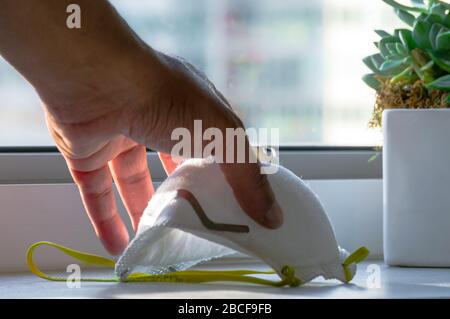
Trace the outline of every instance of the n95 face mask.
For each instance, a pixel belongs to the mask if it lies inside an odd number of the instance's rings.
[[[158,275],[182,271],[202,262],[231,255],[239,252],[256,257],[271,267],[283,279],[289,271],[294,274],[297,284],[308,282],[319,275],[327,279],[335,278],[343,282],[351,281],[356,271],[356,263],[365,258],[369,251],[363,248],[350,257],[348,252],[338,246],[331,224],[318,198],[304,182],[290,171],[280,166],[275,169],[276,173],[268,175],[268,179],[284,216],[284,222],[279,229],[266,229],[248,217],[240,207],[218,165],[201,159],[193,159],[186,161],[177,168],[156,191],[143,214],[136,235],[117,263],[115,269],[116,276],[124,281],[136,274]]]
[[[156,191],[143,214],[136,235],[118,261],[78,251],[50,242],[39,242],[30,246],[27,252],[27,263],[34,274],[48,280],[66,282],[67,278],[50,276],[39,270],[33,260],[33,253],[40,245],[50,245],[81,261],[106,267],[115,268],[115,278],[81,278],[82,281],[134,282],[138,281],[153,282],[184,282],[193,283],[217,281],[237,281],[276,286],[297,286],[308,282],[318,276],[322,276],[326,279],[337,279],[343,282],[349,282],[356,273],[356,264],[368,256],[368,250],[362,247],[350,255],[343,249],[338,246],[329,220],[318,198],[304,182],[290,171],[280,166],[268,168],[275,173],[267,176],[283,215],[283,225],[275,230],[262,227],[245,214],[237,202],[218,165],[201,159],[193,159],[186,161],[177,168]],[[186,270],[200,263],[210,260],[232,255],[239,252],[258,258],[275,270],[267,272],[249,270],[206,271],[202,270]],[[260,275],[277,273],[281,278],[280,282],[260,278]]]

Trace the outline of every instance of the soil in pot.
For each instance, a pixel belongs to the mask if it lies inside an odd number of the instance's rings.
[[[377,96],[371,121],[369,123],[369,127],[381,127],[382,112],[386,109],[400,108],[415,109],[444,108],[450,108],[450,104],[447,101],[447,95],[450,93],[439,90],[430,90],[425,87],[422,81],[418,80],[413,85],[394,84],[389,81],[382,82],[380,87],[377,92]]]

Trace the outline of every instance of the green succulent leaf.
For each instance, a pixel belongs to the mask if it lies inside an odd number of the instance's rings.
[[[437,50],[437,45],[436,40],[437,36],[443,27],[442,25],[438,23],[434,23],[430,29],[428,37],[432,47],[435,50]]]
[[[442,0],[427,0],[423,2],[426,2],[428,5],[428,11],[430,11],[433,6],[437,4],[440,4],[448,8],[450,8],[450,3],[444,2],[448,0],[446,0],[440,1]]]
[[[448,103],[446,104],[450,104],[450,92],[447,96],[446,102]]]
[[[434,65],[434,61],[432,60],[429,61],[429,62],[420,68],[420,70],[424,72],[431,69]]]
[[[393,36],[391,35],[390,34],[383,30],[374,30],[376,31],[374,32],[382,38]]]
[[[429,23],[432,25],[435,24],[440,24],[438,25],[444,26],[444,20],[443,18],[439,16],[434,14],[430,14],[424,19],[422,20]]]
[[[364,57],[363,61],[366,66],[373,72],[375,73],[379,73],[380,72],[379,68],[375,65],[372,59],[372,56],[369,56],[365,58]]]
[[[408,49],[404,47],[405,46],[401,43],[395,43],[396,50],[399,54],[403,56],[407,56],[408,54]]]
[[[413,82],[413,79],[417,79],[417,76],[414,74],[412,65],[410,66],[397,75],[391,78],[391,83],[409,83]]]
[[[414,39],[413,36],[412,31],[405,29],[399,29],[395,31],[397,32],[396,33],[400,39],[403,45],[408,48],[409,52],[410,51],[414,49],[417,48],[417,44]]]
[[[394,8],[396,15],[412,28],[397,29],[392,33],[382,30],[374,30],[381,39],[374,43],[379,52],[363,59],[364,64],[374,73],[364,75],[363,80],[371,87],[378,90],[382,82],[387,80],[400,85],[413,83],[418,79],[422,80],[428,88],[438,89],[450,91],[450,3],[445,0],[410,0],[411,6],[404,5],[402,0],[382,0],[387,4]],[[450,93],[445,98],[450,100]]]
[[[436,49],[439,50],[450,50],[450,31],[446,30],[442,28],[436,38]]]
[[[397,51],[397,46],[395,46],[399,43],[387,43],[386,46],[388,50],[389,51],[392,58],[401,58],[401,56],[400,52]]]
[[[411,7],[403,5],[393,0],[384,0],[382,1],[393,7],[397,9],[414,12],[426,12],[426,9],[417,7]]]
[[[380,67],[380,71],[385,74],[388,75],[395,75],[402,72],[405,68],[405,64],[403,60],[386,60]]]
[[[394,36],[389,36],[391,37],[388,37],[381,39],[379,43],[379,47],[381,54],[385,59],[392,56],[394,54],[396,54],[396,51],[391,52],[393,51],[391,50],[395,50],[395,44],[394,47],[389,48],[388,44],[390,44],[400,42],[400,40],[399,38]]]
[[[439,51],[429,52],[430,57],[431,57],[436,64],[437,65],[443,70],[449,73],[450,73],[450,50],[445,50],[447,51]]]
[[[375,74],[367,74],[362,77],[363,81],[370,87],[375,90],[378,90],[380,86],[380,82],[376,79]]]
[[[442,24],[448,28],[450,28],[450,13],[442,17]],[[450,10],[450,5],[449,3],[449,8],[446,10]]]
[[[410,26],[413,26],[415,21],[415,16],[411,14],[404,10],[400,9],[395,9],[395,12],[400,19],[404,22]]]
[[[416,20],[425,20],[428,16],[428,14],[424,13],[420,13],[416,18]]]
[[[430,6],[429,13],[440,16],[441,18],[445,19],[447,15],[446,12],[448,9],[448,8],[445,4],[441,3],[434,3],[431,7]]]
[[[373,64],[377,69],[379,72],[379,69],[384,61],[385,61],[383,57],[379,53],[370,56],[371,59]]]
[[[394,36],[388,36],[390,37],[386,37],[380,40],[381,45],[382,44],[391,43],[401,42],[399,38],[400,37]]]
[[[441,90],[450,91],[450,74],[443,76],[430,83],[428,86],[429,87],[433,89],[437,89]]]
[[[429,34],[432,26],[430,23],[423,20],[417,20],[414,25],[413,30],[413,37],[418,46],[419,47],[425,49],[432,49],[432,46],[429,39]]]

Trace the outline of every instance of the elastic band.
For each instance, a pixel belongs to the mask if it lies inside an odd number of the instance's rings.
[[[278,287],[289,286],[295,287],[303,284],[299,279],[295,277],[295,271],[293,267],[289,266],[284,266],[281,272],[283,278],[279,281],[273,281],[250,276],[247,275],[268,274],[275,274],[275,271],[237,270],[218,271],[198,270],[190,270],[174,272],[160,275],[154,275],[139,273],[133,273],[122,279],[117,277],[109,278],[80,278],[80,281],[99,282],[165,282],[188,283],[199,283],[223,281],[244,282]],[[36,248],[45,245],[53,247],[74,258],[88,264],[102,266],[115,269],[115,261],[104,257],[75,250],[52,242],[43,241],[32,244],[28,249],[26,253],[26,260],[31,272],[36,275],[44,279],[52,281],[67,281],[67,278],[62,277],[50,276],[39,270],[33,260],[33,254]]]
[[[67,281],[67,278],[54,276],[50,276],[42,272],[36,265],[33,260],[33,254],[36,248],[45,245],[53,247],[74,258],[75,259],[91,265],[97,265],[115,269],[115,261],[107,258],[91,254],[85,253],[51,242],[45,241],[33,243],[27,250],[26,255],[26,260],[31,272],[36,275],[44,279],[52,281]],[[81,278],[81,281],[109,282],[118,282],[119,280],[115,278]]]
[[[369,250],[365,247],[364,246],[359,248],[344,260],[343,265],[345,276],[346,282],[350,282],[352,280],[353,276],[349,267],[352,263],[357,264],[366,259],[369,254],[370,254]]]

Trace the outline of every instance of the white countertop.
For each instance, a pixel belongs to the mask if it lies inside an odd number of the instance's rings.
[[[68,288],[65,282],[54,282],[46,281],[31,274],[0,274],[0,298],[189,298],[203,299],[210,298],[450,298],[450,269],[422,268],[407,268],[389,267],[380,262],[368,261],[360,264],[357,274],[351,284],[342,284],[335,280],[326,281],[321,278],[317,278],[312,282],[298,288],[278,288],[232,283],[185,284],[165,283],[106,283],[82,282],[80,288]],[[263,265],[253,263],[247,264],[228,266],[234,269],[244,268],[265,269]],[[110,276],[110,271],[83,272],[83,275]],[[377,281],[372,269],[379,269],[380,287],[372,287]],[[207,269],[212,269],[219,266],[211,265]]]

